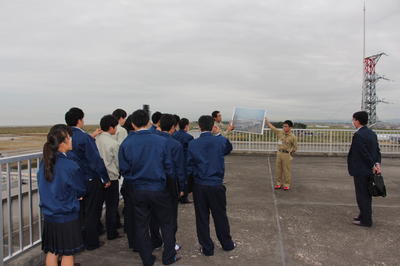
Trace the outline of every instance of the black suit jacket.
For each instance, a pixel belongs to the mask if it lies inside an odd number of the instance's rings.
[[[350,149],[348,155],[347,162],[348,160],[348,171],[351,176],[369,176],[373,173],[372,169],[376,163],[381,163],[381,155],[379,146],[376,134],[372,130],[365,126],[359,129],[356,133],[354,133]]]

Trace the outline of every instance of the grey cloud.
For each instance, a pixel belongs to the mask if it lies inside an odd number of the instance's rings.
[[[64,113],[70,106],[81,106],[86,112],[87,122],[96,123],[102,115],[119,106],[131,111],[145,103],[150,104],[152,109],[181,114],[192,119],[216,109],[222,110],[225,119],[230,117],[234,106],[267,108],[272,119],[291,117],[298,119],[346,119],[360,107],[362,67],[362,1],[317,1],[307,0],[277,1],[238,0],[210,1],[179,0],[113,1],[56,1],[44,0],[35,2],[17,1],[2,2],[0,9],[0,87],[2,98],[0,124],[48,124],[62,121]],[[400,37],[398,32],[400,4],[395,0],[367,1],[367,54],[386,51],[390,56],[382,59],[376,70],[396,81],[388,83],[383,81],[378,84],[378,93],[388,99],[400,99],[397,83],[400,75],[396,69],[400,62],[398,47]],[[400,110],[400,102],[390,105],[382,105],[378,108],[380,119],[395,119]],[[12,112],[16,118],[6,115]]]

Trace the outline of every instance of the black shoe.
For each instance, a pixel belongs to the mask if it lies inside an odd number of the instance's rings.
[[[104,241],[99,241],[99,245],[94,247],[89,247],[91,246],[86,247],[86,250],[91,251],[99,248],[103,246],[105,243]]]
[[[107,236],[108,241],[109,240],[112,240],[123,237],[117,233],[117,234],[111,236]]]
[[[353,221],[352,224],[359,226],[367,227],[371,227],[373,225],[371,224],[364,224],[360,222],[362,221]]]
[[[180,256],[175,256],[173,261],[169,262],[163,262],[164,265],[170,265],[178,261],[183,257]]]
[[[354,216],[353,221],[360,221],[360,218],[359,217],[355,217]]]
[[[149,264],[144,264],[144,266],[150,266],[154,265],[156,258],[153,254],[152,256]]]
[[[189,204],[194,203],[186,198],[185,199],[181,199],[180,202],[182,204]]]
[[[206,252],[202,249],[204,248],[200,248],[200,251],[203,255],[208,256],[213,256],[214,255],[214,251]]]
[[[223,250],[226,251],[231,251],[235,249],[236,247],[236,243],[233,243],[233,246],[229,248],[224,248],[223,246]]]

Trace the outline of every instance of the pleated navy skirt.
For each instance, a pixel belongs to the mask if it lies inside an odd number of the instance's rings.
[[[42,241],[42,249],[45,253],[49,252],[57,255],[64,256],[68,256],[73,255],[82,251],[84,247],[79,219],[78,219],[67,222],[61,223],[51,222],[44,220],[43,226]]]

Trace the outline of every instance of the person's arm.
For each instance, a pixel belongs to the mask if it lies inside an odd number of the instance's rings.
[[[81,198],[85,196],[86,192],[86,186],[85,182],[86,180],[82,172],[81,168],[77,165],[74,167],[72,167],[72,169],[70,172],[70,176],[67,177],[66,182],[72,189],[76,191],[77,195],[77,198]]]
[[[172,156],[170,152],[167,149],[166,145],[164,145],[162,158],[163,166],[165,173],[167,177],[174,177],[175,175],[174,166]]]
[[[293,145],[290,153],[292,154],[296,152],[298,147],[297,138],[298,137],[293,136]]]
[[[230,141],[225,137],[221,135],[219,135],[215,137],[223,138],[224,142],[224,151],[223,149],[224,156],[229,154],[232,151],[233,147]]]
[[[110,180],[103,160],[100,156],[99,152],[95,143],[95,140],[90,138],[86,138],[85,147],[85,156],[87,159],[88,164],[89,168],[99,176],[107,188],[110,184]]]
[[[131,168],[129,159],[125,153],[124,146],[120,146],[118,154],[119,170],[121,175],[124,176],[124,177],[129,175]]]
[[[377,147],[376,153],[377,151],[377,162],[375,162],[375,163],[374,170],[373,168],[374,173],[380,174],[382,172],[381,165],[381,154],[378,140],[376,134],[375,136],[375,140],[377,145],[376,149]]]
[[[194,176],[194,157],[192,155],[192,151],[190,143],[189,145],[187,154],[186,165],[187,175],[190,176]]]
[[[265,122],[267,125],[274,133],[279,134],[280,131],[274,126],[273,126],[272,122],[271,124],[269,120],[266,116],[265,118]]]
[[[118,169],[119,172],[119,151],[120,145],[118,144],[117,143],[114,147],[114,154],[116,168]]]
[[[234,129],[234,124],[233,126],[232,120],[228,125],[226,130],[224,131],[222,135],[224,136],[228,136]]]
[[[183,149],[182,145],[179,145],[175,151],[174,160],[175,165],[176,173],[175,173],[178,179],[180,192],[181,195],[184,191],[185,183],[186,180],[184,166],[184,158]]]
[[[110,174],[110,172],[115,176],[119,176],[119,172],[118,157],[119,146],[115,140],[113,139],[114,140],[110,143],[109,150],[108,154],[106,155],[107,159],[107,163],[108,169],[107,169]]]
[[[362,137],[357,133],[355,133],[353,139],[354,147],[358,147],[357,148],[361,155],[362,160],[371,168],[369,169],[374,169],[375,167],[375,162],[370,152],[369,152],[366,144]]]
[[[96,128],[96,130],[89,135],[94,139],[100,134],[103,132],[100,128]]]

